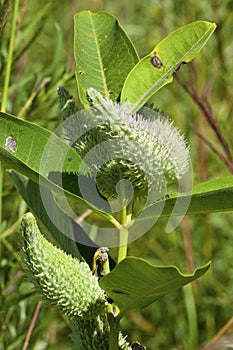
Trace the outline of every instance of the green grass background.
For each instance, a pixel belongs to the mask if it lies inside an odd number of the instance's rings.
[[[232,151],[233,144],[232,132],[233,128],[233,42],[232,38],[233,22],[233,2],[229,0],[195,1],[120,0],[116,1],[81,0],[79,1],[25,0],[20,2],[14,53],[7,107],[8,112],[53,130],[59,122],[56,87],[64,84],[76,98],[77,94],[74,72],[73,43],[73,15],[80,10],[87,9],[94,11],[107,10],[117,17],[131,38],[141,57],[151,51],[158,42],[171,31],[187,23],[197,20],[205,20],[217,23],[218,27],[213,36],[199,56],[189,65],[182,67],[178,77],[186,86],[191,87],[211,106],[212,113]],[[138,340],[150,350],[161,349],[194,350],[213,337],[233,315],[233,220],[232,213],[220,213],[186,218],[172,234],[165,234],[166,220],[161,220],[155,228],[129,246],[129,254],[148,259],[155,264],[175,264],[185,272],[192,268],[212,260],[212,266],[209,272],[191,287],[179,290],[141,311],[131,311],[121,324],[123,332],[129,335],[129,341]],[[17,193],[5,171],[3,182],[2,207],[2,220],[0,242],[0,350],[22,350],[24,342],[38,299],[31,286],[25,279],[19,255],[20,242],[18,230],[18,221],[27,208]],[[200,140],[191,127],[194,124],[218,150],[222,149],[213,131],[203,116],[200,109],[179,83],[175,81],[170,85],[166,86],[153,97],[153,101],[158,108],[173,119],[186,136],[190,144],[195,179],[195,183],[231,174],[223,162]],[[28,348],[34,350],[71,349],[72,344],[69,337],[69,330],[63,316],[43,303]],[[12,22],[13,0],[6,22],[0,35],[0,98],[2,94],[8,54],[9,40]]]

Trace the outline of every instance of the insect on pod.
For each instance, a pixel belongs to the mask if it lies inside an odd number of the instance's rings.
[[[159,69],[160,68],[164,65],[163,64],[156,54],[156,51],[155,53],[154,51],[153,56],[150,61],[151,63],[154,67]]]

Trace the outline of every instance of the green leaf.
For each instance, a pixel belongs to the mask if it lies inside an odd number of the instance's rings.
[[[10,171],[9,174],[14,184],[18,190],[23,199],[39,220],[43,225],[50,233],[60,246],[67,254],[71,254],[73,257],[80,258],[81,256],[77,248],[78,244],[75,243],[74,239],[75,235],[74,232],[74,228],[71,223],[71,218],[64,214],[60,208],[57,205],[54,199],[50,190],[46,189],[47,193],[47,197],[50,203],[54,213],[53,218],[49,216],[44,207],[43,203],[41,199],[40,190],[39,186],[35,183],[22,175],[14,171]],[[69,234],[69,238],[66,236],[53,224],[53,219],[59,220],[59,226],[63,226]],[[81,231],[81,234],[83,234],[82,228],[76,223],[76,234]]]
[[[141,59],[137,65],[133,68],[127,77],[122,90],[121,98],[121,102],[123,102],[127,99],[133,106],[131,111],[136,111],[154,94],[165,85],[173,81],[173,73],[180,68],[182,64],[190,62],[200,51],[204,46],[216,28],[216,24],[203,21],[196,21],[180,28],[172,32],[157,45],[150,54]],[[157,65],[157,67],[151,63],[152,58]]]
[[[220,179],[216,179],[204,182],[196,185],[193,189],[192,194],[185,193],[178,195],[176,194],[172,196],[172,198],[167,199],[164,204],[165,205],[161,216],[165,216],[176,215],[183,215],[203,214],[215,212],[233,211],[233,176],[229,176]],[[143,221],[148,220],[154,217],[157,210],[157,203],[144,210],[143,217]],[[186,211],[184,213],[185,203],[190,200],[190,203]],[[177,199],[179,201],[175,207]]]
[[[82,160],[75,150],[70,147],[61,139],[51,132],[33,123],[19,119],[11,115],[0,112],[0,128],[1,132],[0,137],[0,158],[7,166],[16,170],[22,173],[33,180],[38,181],[39,172],[42,177],[41,169],[45,169],[45,165],[41,164],[41,158],[45,159],[44,154],[44,150],[47,144],[52,145],[50,154],[47,155],[48,163],[48,169],[57,170],[61,170],[69,172],[77,172]],[[8,150],[5,144],[6,140],[10,135],[16,143],[16,148],[15,152]],[[64,160],[63,160],[61,155],[65,155]]]
[[[89,11],[81,11],[75,15],[74,42],[74,53],[76,64],[76,76],[79,92],[80,100],[84,106],[89,106],[86,94],[87,88],[93,87],[103,95],[115,101],[119,96],[125,79],[129,72],[138,61],[138,56],[132,43],[127,35],[120,25],[116,18],[105,12],[92,13]]]
[[[82,160],[77,152],[54,134],[47,130],[31,122],[21,120],[8,114],[0,112],[0,159],[8,168],[13,169],[28,177],[33,181],[50,189],[59,193],[64,194],[73,199],[84,208],[89,208],[96,212],[103,217],[111,221],[111,215],[96,207],[81,197],[63,189],[62,184],[56,184],[49,180],[48,176],[51,172],[62,171],[69,173],[77,173]],[[16,143],[16,148],[15,152],[7,149],[6,145],[6,140],[10,135]]]
[[[185,285],[202,276],[208,269],[210,265],[209,263],[196,269],[193,274],[185,275],[181,273],[177,267],[173,266],[154,266],[142,259],[133,257],[128,257],[123,260],[107,275],[100,279],[100,286],[104,289],[107,294],[107,296],[113,299],[120,309],[120,316],[121,318],[126,311],[136,308],[143,308],[159,299],[160,297]]]
[[[14,171],[9,171],[10,177],[23,199],[39,221],[53,237],[60,247],[68,254],[70,254],[74,257],[79,258],[83,257],[92,270],[93,260],[93,256],[98,247],[88,236],[80,225],[63,212],[63,210],[59,207],[54,199],[52,192],[48,189],[44,188],[43,190],[46,197],[50,204],[51,209],[49,215],[48,214],[41,199],[40,186],[24,176]],[[115,265],[113,259],[109,255],[109,261],[112,269]],[[63,228],[61,232],[58,227]],[[68,233],[65,236],[63,232]]]
[[[156,223],[158,218],[163,217],[170,217],[166,228],[166,232],[172,232],[176,226],[177,227],[185,215],[205,214],[209,213],[229,211],[233,211],[233,176],[230,176],[222,178],[204,182],[194,186],[192,193],[184,193],[176,194],[178,193],[171,194],[169,199],[157,202],[141,211],[135,219],[134,224],[129,229],[130,233],[139,232],[143,230],[144,233],[147,226],[147,232]]]

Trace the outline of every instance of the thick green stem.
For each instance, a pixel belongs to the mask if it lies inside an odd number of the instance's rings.
[[[118,258],[118,263],[122,260],[127,256],[127,252],[128,238],[128,229],[127,229],[123,227],[119,230],[120,239],[119,243]]]
[[[114,317],[112,313],[109,313],[108,315],[108,319],[110,328],[109,339],[109,350],[118,350],[119,348],[119,321]]]
[[[128,209],[132,207],[127,207],[129,208],[124,207],[122,211],[122,226],[119,230],[119,245],[118,258],[118,262],[119,262],[124,259],[127,255],[127,251],[128,241],[129,234],[127,226],[130,224],[131,220],[131,215],[132,217],[131,211],[128,215],[127,213],[127,209],[130,210]]]

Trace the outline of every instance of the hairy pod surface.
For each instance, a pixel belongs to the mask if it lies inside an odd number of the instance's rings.
[[[30,212],[24,215],[21,223],[22,243],[22,253],[24,265],[28,273],[29,278],[34,284],[36,288],[50,304],[56,305],[61,311],[69,317],[77,317],[80,319],[90,320],[106,312],[106,301],[104,293],[100,287],[96,278],[92,273],[87,263],[77,260],[52,244],[42,235],[37,225],[36,219]]]
[[[104,316],[99,316],[92,320],[78,320],[75,318],[71,320],[70,325],[73,333],[72,336],[74,342],[77,346],[77,349],[82,350],[109,350],[109,326],[107,316],[103,315]],[[127,342],[126,337],[123,336],[121,332],[119,334],[119,341],[117,350],[130,350],[132,349],[129,343]]]
[[[89,175],[95,178],[99,192],[107,199],[113,199],[117,197],[117,192],[116,187],[117,183],[123,179],[128,179],[135,193],[135,197],[146,197],[150,191],[153,195],[155,201],[163,196],[166,184],[182,177],[189,170],[189,149],[184,138],[174,126],[172,122],[157,111],[147,108],[142,108],[139,112],[132,114],[130,105],[126,102],[122,104],[106,99],[94,89],[88,88],[88,94],[92,103],[92,107],[89,112],[87,110],[84,118],[77,118],[79,125],[71,124],[67,131],[67,138],[79,130],[83,129],[81,137],[78,137],[73,146],[76,148],[79,154],[87,163],[89,167]]]

